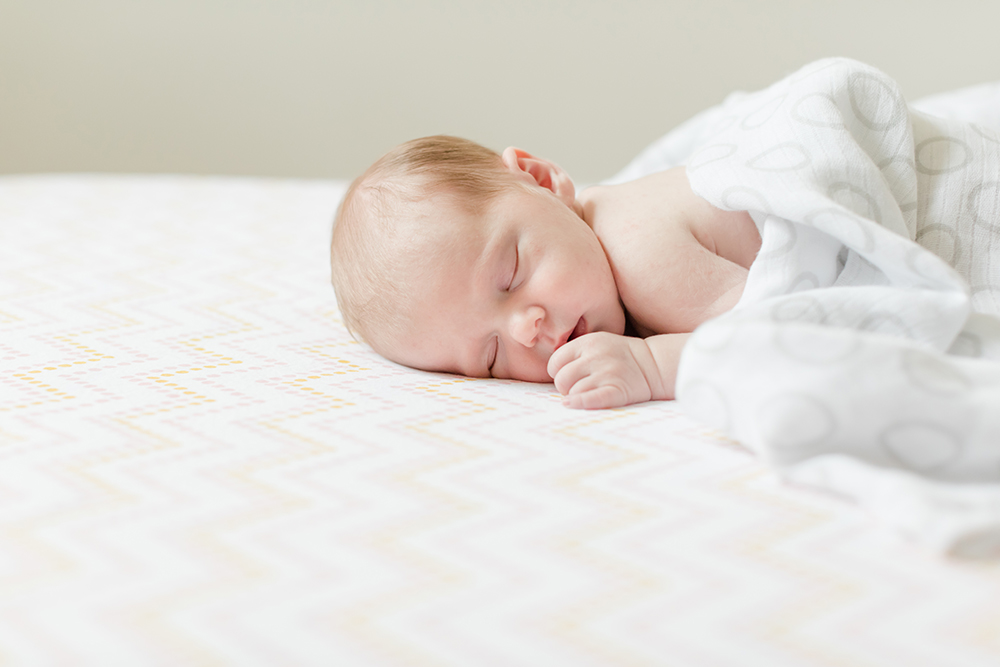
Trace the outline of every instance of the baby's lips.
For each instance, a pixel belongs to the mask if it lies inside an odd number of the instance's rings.
[[[581,316],[573,330],[563,334],[555,346],[546,366],[546,370],[550,377],[554,378],[559,369],[553,369],[552,362],[552,358],[560,348],[570,341],[588,333],[585,319]]]
[[[553,349],[553,352],[557,350],[574,338],[577,331],[579,329],[582,318],[579,319],[575,327],[575,328],[562,334],[557,340],[555,345]]]
[[[585,318],[581,316],[572,332],[571,331],[568,337],[568,340],[573,340],[579,337],[588,333],[587,328],[587,324]]]

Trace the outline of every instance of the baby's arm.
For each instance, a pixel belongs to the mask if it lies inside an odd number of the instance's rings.
[[[590,409],[615,407],[652,400],[673,400],[677,368],[681,351],[690,334],[662,334],[643,339],[602,332],[582,336],[560,347],[550,358],[547,369],[557,388],[564,396],[563,402],[567,407]]]

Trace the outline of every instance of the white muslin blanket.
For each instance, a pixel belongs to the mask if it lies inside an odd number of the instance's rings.
[[[731,97],[716,115],[711,136],[686,162],[693,190],[720,209],[749,210],[762,235],[762,248],[750,270],[743,298],[734,310],[696,329],[682,356],[676,392],[682,407],[752,448],[791,481],[822,487],[857,500],[915,539],[939,550],[968,555],[995,554],[1000,547],[1000,134],[973,124],[938,118],[909,109],[893,80],[874,68],[846,59],[819,60],[762,92]]]

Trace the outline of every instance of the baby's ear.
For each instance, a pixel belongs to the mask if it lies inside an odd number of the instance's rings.
[[[570,177],[564,170],[554,163],[548,160],[536,157],[521,149],[513,147],[508,147],[503,152],[501,158],[504,166],[516,176],[533,185],[539,186],[550,191],[565,204],[571,208],[575,207],[575,187]]]

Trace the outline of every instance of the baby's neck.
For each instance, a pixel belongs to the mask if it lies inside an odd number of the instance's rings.
[[[626,210],[634,224],[642,225],[651,220],[658,220],[663,224],[686,228],[706,249],[738,265],[748,269],[755,258],[761,243],[758,231],[747,212],[731,212],[717,209],[692,191],[683,165],[630,182],[608,186],[594,186],[581,191],[576,202],[578,213],[604,243],[603,235],[617,230],[622,210]],[[608,220],[615,220],[615,224],[608,224]]]
[[[623,184],[590,188],[580,193],[581,217],[593,230],[605,250],[621,300],[633,330],[643,337],[655,334],[689,332],[705,320],[734,305],[742,291],[748,269],[756,255],[760,242],[756,227],[746,212],[730,212],[715,208],[691,190],[685,171],[683,166]]]

